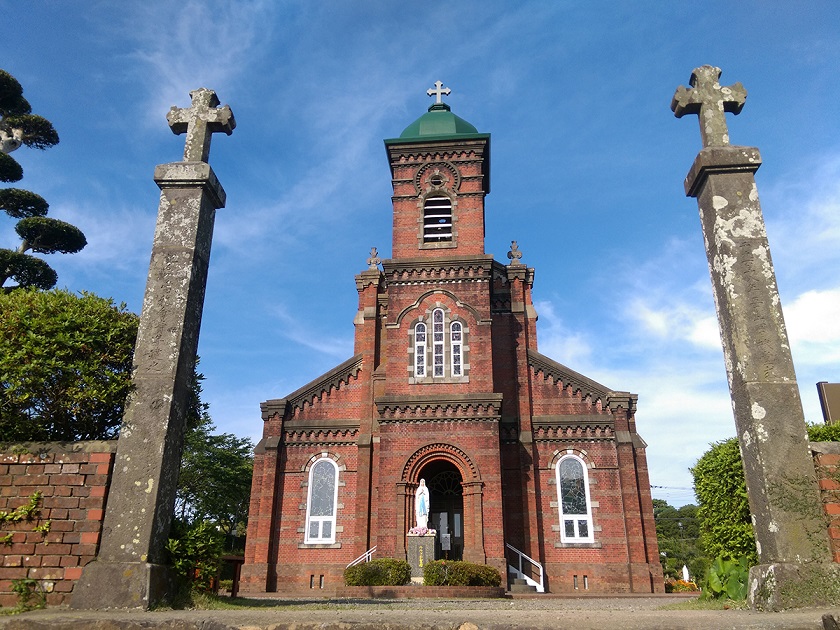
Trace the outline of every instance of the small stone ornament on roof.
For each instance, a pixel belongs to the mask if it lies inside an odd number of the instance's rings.
[[[511,250],[507,254],[507,256],[510,260],[510,266],[524,265],[521,261],[522,253],[518,248],[517,241],[513,240],[511,243]]]
[[[430,96],[435,96],[436,99],[435,104],[442,104],[442,95],[447,95],[447,96],[451,93],[451,89],[447,87],[443,87],[443,83],[439,80],[435,82],[434,87],[427,90],[427,94]]]
[[[694,70],[690,78],[691,88],[678,87],[672,100],[671,108],[677,118],[681,118],[684,114],[697,114],[700,125],[703,147],[729,146],[729,138],[725,112],[730,112],[737,115],[742,110],[747,94],[742,84],[739,82],[727,87],[720,87],[721,68],[705,65]]]
[[[370,252],[370,256],[366,261],[369,266],[369,270],[377,270],[381,260],[378,255],[377,247],[372,247]]]

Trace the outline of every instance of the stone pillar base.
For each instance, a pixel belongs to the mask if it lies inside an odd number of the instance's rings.
[[[70,608],[79,609],[135,608],[147,610],[152,606],[164,600],[173,593],[173,582],[170,566],[146,563],[95,561],[84,567],[82,574],[74,589],[70,603]]]
[[[424,535],[419,535],[409,534],[407,537],[407,557],[411,570],[412,582],[414,578],[418,578],[422,581],[425,566],[430,562],[435,561],[435,533],[428,533]]]
[[[748,601],[753,609],[764,611],[779,611],[783,609],[840,604],[840,567],[836,564],[816,563],[780,563],[756,565],[749,570]]]

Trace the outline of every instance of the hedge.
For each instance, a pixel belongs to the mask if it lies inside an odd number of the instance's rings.
[[[344,572],[345,586],[399,586],[409,583],[411,576],[411,568],[407,561],[390,558],[381,558],[349,567]]]
[[[424,569],[424,584],[430,586],[484,586],[499,587],[501,583],[501,576],[496,568],[485,565],[474,564],[470,562],[439,560],[428,563]]]

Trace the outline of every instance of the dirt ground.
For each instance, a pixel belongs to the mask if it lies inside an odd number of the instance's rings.
[[[635,629],[693,629],[697,628],[839,630],[833,618],[840,620],[840,610],[806,609],[775,613],[759,613],[746,610],[663,610],[663,606],[685,600],[677,597],[576,598],[542,596],[534,599],[466,600],[458,599],[370,600],[253,600],[253,606],[244,609],[203,611],[77,611],[54,609],[35,611],[12,617],[0,617],[0,630],[60,630],[82,628],[97,630],[143,630],[157,628],[168,630],[326,630],[333,628],[359,630],[434,629],[438,630],[561,629],[588,630]]]

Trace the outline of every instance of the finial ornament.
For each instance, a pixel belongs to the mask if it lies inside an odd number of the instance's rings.
[[[511,260],[510,265],[511,266],[523,265],[522,261],[521,263],[522,253],[518,248],[517,241],[513,240],[511,243],[511,250],[507,253],[507,257]]]
[[[729,136],[724,112],[730,112],[737,115],[743,107],[747,93],[740,82],[727,87],[721,87],[719,80],[722,69],[708,65],[694,69],[690,78],[691,88],[678,87],[671,103],[671,108],[677,118],[681,118],[684,114],[698,114],[703,145],[705,147],[729,145]]]
[[[381,260],[378,255],[377,247],[372,247],[370,252],[370,256],[366,261],[369,266],[369,270],[377,270]]]
[[[435,96],[436,100],[435,103],[438,104],[442,103],[441,97],[444,95],[448,96],[451,92],[451,89],[447,87],[443,87],[443,83],[439,80],[434,83],[434,89],[427,90],[427,94],[430,96]]]
[[[218,108],[220,102],[215,92],[206,88],[200,88],[190,92],[192,103],[190,108],[178,108],[173,105],[167,115],[167,120],[174,134],[187,134],[183,160],[207,162],[209,154],[211,134],[221,132],[230,136],[237,123],[229,106]]]

